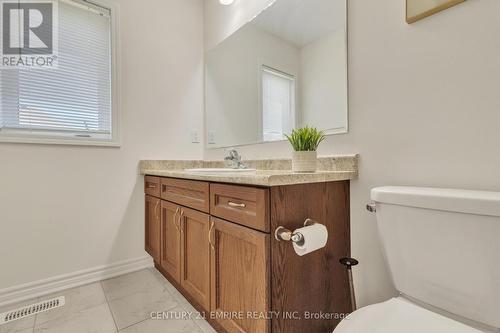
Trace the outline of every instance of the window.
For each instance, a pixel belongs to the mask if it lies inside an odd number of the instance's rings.
[[[118,145],[118,129],[116,108],[113,102],[113,61],[112,38],[113,34],[111,14],[110,10],[82,0],[61,0],[58,5],[58,29],[57,68],[36,68],[24,67],[0,69],[0,141],[105,145]]]
[[[289,134],[295,126],[295,77],[289,74],[284,73],[265,66],[262,66],[262,132],[264,141],[275,141],[284,139],[284,134]]]

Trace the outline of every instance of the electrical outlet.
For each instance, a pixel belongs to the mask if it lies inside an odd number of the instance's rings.
[[[208,134],[208,144],[216,144],[215,133],[214,131],[209,131]]]
[[[191,133],[191,142],[194,143],[200,143],[198,132],[197,130],[193,130]]]

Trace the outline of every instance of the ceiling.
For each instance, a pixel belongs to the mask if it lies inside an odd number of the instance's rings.
[[[277,0],[274,4],[257,16],[252,23],[265,31],[288,41],[300,48],[324,36],[333,31],[341,29],[345,29],[346,21],[346,0]]]

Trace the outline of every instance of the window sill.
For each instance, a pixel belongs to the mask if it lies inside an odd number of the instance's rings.
[[[61,137],[35,137],[37,136],[29,137],[25,136],[21,137],[18,136],[0,135],[0,143],[30,144],[51,145],[85,146],[103,147],[116,148],[121,148],[121,143],[117,140],[106,140],[98,139],[94,140],[87,138]]]

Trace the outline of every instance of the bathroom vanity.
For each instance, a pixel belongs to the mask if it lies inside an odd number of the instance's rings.
[[[318,159],[318,173],[292,174],[290,160],[245,161],[245,165],[257,172],[224,172],[225,162],[203,161],[141,161],[141,173],[145,175],[146,211],[146,250],[154,257],[155,265],[206,318],[219,332],[286,333],[331,333],[343,316],[351,310],[351,299],[346,268],[339,263],[339,259],[350,256],[349,181],[357,177],[357,155]],[[284,140],[294,127],[312,126],[329,134],[342,134],[348,132],[347,31],[347,0],[292,1],[278,0],[216,45],[210,47],[205,53],[205,135],[206,149],[228,148],[242,145]],[[287,229],[286,235],[304,226],[306,221],[325,225],[328,232],[326,247],[300,257],[291,242],[274,237],[276,230]],[[326,230],[317,224],[322,231],[320,244],[324,243]],[[208,169],[206,173],[187,171],[194,168]]]
[[[144,176],[146,237],[145,249],[154,259],[156,267],[205,317],[219,332],[316,332],[331,332],[341,319],[341,315],[350,312],[351,306],[347,274],[339,259],[350,256],[349,195],[350,180],[357,177],[357,156],[320,159],[320,172],[308,174],[294,174],[287,170],[290,161],[251,161],[247,163],[259,170],[254,173],[201,174],[184,171],[191,167],[219,166],[220,162],[141,161],[141,172]],[[275,239],[274,231],[280,226],[293,230],[302,227],[306,218],[327,226],[329,235],[326,247],[301,257],[296,254],[291,243]]]

